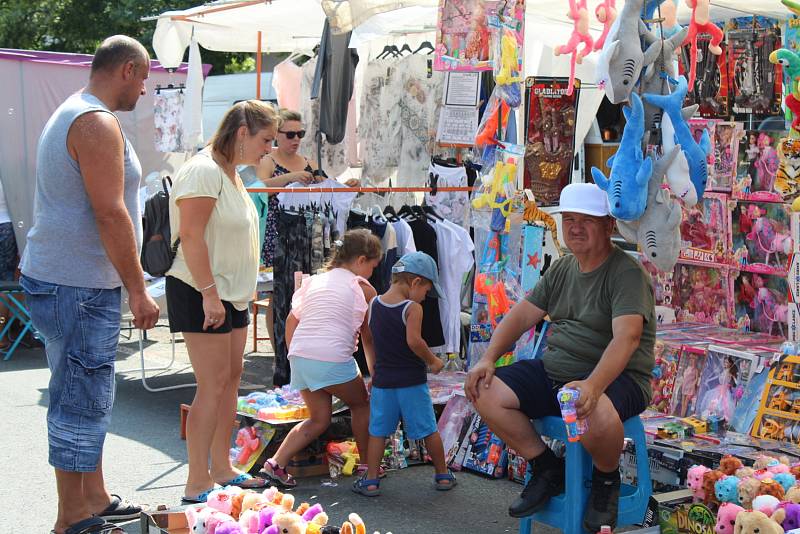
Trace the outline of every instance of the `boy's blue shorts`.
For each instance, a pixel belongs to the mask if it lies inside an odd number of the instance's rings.
[[[377,437],[386,437],[394,433],[401,418],[408,438],[415,440],[425,438],[438,430],[432,403],[427,383],[418,385],[401,388],[381,388],[373,386],[371,390],[369,435]]]

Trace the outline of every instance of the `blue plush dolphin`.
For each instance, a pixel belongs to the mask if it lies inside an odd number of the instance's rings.
[[[623,111],[627,121],[617,153],[608,160],[608,165],[611,169],[610,178],[606,178],[602,171],[593,166],[591,170],[595,183],[607,193],[611,215],[619,220],[632,221],[637,220],[645,211],[647,199],[648,184],[653,168],[653,162],[650,157],[644,158],[642,148],[642,141],[644,134],[644,110],[642,102],[637,93],[631,93],[631,107],[624,107]]]
[[[669,117],[674,133],[674,143],[681,146],[688,166],[690,180],[694,186],[698,201],[702,198],[707,182],[708,176],[707,157],[711,150],[711,145],[708,131],[705,129],[698,145],[687,123],[687,119],[693,114],[694,107],[682,109],[682,104],[685,99],[688,89],[688,84],[686,78],[682,76],[678,80],[678,86],[672,94],[663,96],[650,94],[642,95],[645,101],[662,109],[665,115]]]

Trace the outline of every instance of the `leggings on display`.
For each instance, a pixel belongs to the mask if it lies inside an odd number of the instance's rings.
[[[273,382],[275,386],[282,386],[290,382],[290,370],[285,332],[286,319],[291,310],[291,303],[294,290],[294,274],[297,270],[309,274],[311,269],[310,238],[310,222],[313,218],[307,220],[305,215],[292,214],[277,210],[277,236],[275,241],[273,307],[275,345],[276,349]]]

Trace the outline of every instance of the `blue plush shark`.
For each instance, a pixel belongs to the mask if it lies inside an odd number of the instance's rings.
[[[653,162],[650,157],[644,158],[642,148],[642,141],[644,134],[644,111],[641,99],[636,93],[631,93],[631,106],[622,108],[627,121],[617,153],[609,159],[608,164],[611,169],[610,178],[606,178],[602,171],[593,166],[591,170],[595,183],[607,193],[611,215],[619,220],[632,221],[637,220],[645,211],[647,199],[648,184],[653,168]]]
[[[645,101],[662,109],[664,114],[669,117],[674,133],[674,143],[681,146],[688,166],[690,180],[694,186],[698,201],[701,199],[705,190],[708,176],[707,157],[711,149],[711,145],[708,131],[705,129],[698,145],[687,123],[687,119],[690,118],[696,108],[694,107],[684,109],[680,108],[685,99],[688,89],[688,84],[686,78],[682,76],[678,80],[678,86],[672,94],[663,96],[650,94],[642,95]]]

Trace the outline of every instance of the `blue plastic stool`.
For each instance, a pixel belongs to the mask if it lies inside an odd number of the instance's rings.
[[[579,442],[569,443],[566,439],[565,425],[560,417],[546,417],[533,422],[540,435],[560,440],[566,442],[566,489],[565,493],[551,499],[545,509],[529,517],[520,520],[519,534],[528,534],[532,533],[532,521],[538,521],[562,530],[563,534],[582,534],[586,532],[582,526],[584,510],[590,493],[587,481],[591,481],[592,471],[592,459]],[[640,419],[637,415],[624,422],[625,437],[633,440],[636,452],[637,478],[637,486],[622,484],[619,503],[617,527],[642,523],[652,490],[644,429]],[[526,483],[530,475],[530,468],[526,476]]]
[[[32,322],[31,317],[24,304],[24,301],[19,298],[23,295],[23,290],[20,284],[16,282],[0,282],[0,301],[9,309],[10,313],[9,317],[4,326],[0,332],[0,339],[4,339],[9,332],[14,322],[19,321],[22,327],[16,338],[8,348],[4,350],[0,350],[0,354],[4,355],[4,361],[10,359],[24,337],[28,331],[32,331],[34,335],[38,337],[38,334],[35,329]]]

